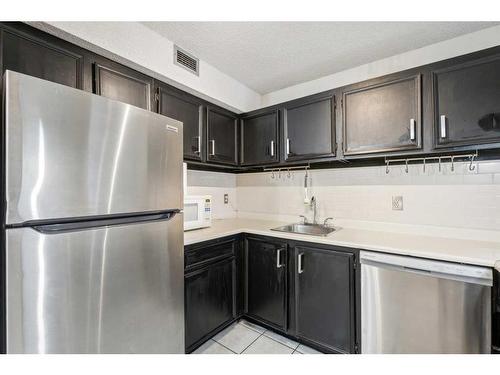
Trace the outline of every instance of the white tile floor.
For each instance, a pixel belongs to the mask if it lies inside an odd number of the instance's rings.
[[[249,322],[245,320],[241,320],[233,324],[218,334],[194,351],[193,354],[322,354],[311,348]]]

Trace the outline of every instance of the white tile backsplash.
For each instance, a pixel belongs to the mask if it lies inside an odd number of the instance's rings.
[[[496,231],[500,231],[500,161],[477,162],[475,170],[469,171],[469,163],[455,163],[453,172],[450,163],[443,163],[440,172],[437,164],[427,164],[425,173],[421,165],[410,165],[407,174],[403,165],[391,166],[387,175],[385,166],[326,169],[309,171],[310,179],[310,194],[317,197],[319,219],[331,217],[344,222],[356,221],[371,222],[382,222],[405,225],[444,227]],[[288,179],[286,171],[279,177],[268,172],[264,173],[232,174],[208,172],[188,171],[189,194],[212,194],[214,198],[214,218],[225,218],[247,214],[253,216],[260,214],[288,217],[296,217],[300,215],[312,215],[310,208],[303,204],[304,192],[304,171],[291,171]],[[402,195],[404,200],[404,211],[393,211],[391,205],[392,195]],[[223,193],[230,193],[230,205],[223,205]],[[191,187],[191,183],[201,184]]]

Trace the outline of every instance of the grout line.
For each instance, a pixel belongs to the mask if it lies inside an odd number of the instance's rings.
[[[230,351],[234,354],[239,354],[237,353],[236,352],[232,350],[228,347],[221,343],[215,340],[211,340],[218,344]]]
[[[261,334],[246,347],[240,354],[242,354],[254,343],[262,336],[263,336],[263,333]]]

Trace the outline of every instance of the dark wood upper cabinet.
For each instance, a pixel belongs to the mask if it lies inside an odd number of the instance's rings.
[[[436,140],[436,147],[467,146],[489,143],[500,143],[500,54],[497,55],[434,71],[433,72],[434,120]]]
[[[111,99],[119,101],[145,109],[152,110],[151,102],[153,86],[153,79],[133,70],[112,62],[94,62],[93,67],[94,93]]]
[[[344,155],[352,155],[421,149],[422,145],[421,94],[421,75],[417,75],[343,92],[342,106],[343,106]]]
[[[255,165],[278,162],[279,161],[278,128],[278,110],[273,111],[249,117],[245,117],[241,119],[241,164],[246,166],[249,165]]]
[[[158,102],[158,113],[175,119],[183,123],[183,138],[184,158],[201,161],[203,153],[202,150],[203,142],[202,138],[203,130],[203,108],[202,101],[195,97],[177,90],[169,88],[161,84],[157,86]]]
[[[260,320],[280,330],[287,330],[287,247],[286,242],[274,241],[255,237],[247,237],[245,241],[245,314],[255,319]]]
[[[335,109],[334,96],[330,96],[317,99],[312,99],[295,101],[285,106],[283,110],[283,141],[284,161],[307,160],[335,156]]]
[[[6,70],[10,70],[76,88],[82,88],[83,64],[83,57],[82,55],[58,45],[47,42],[32,35],[12,30],[10,28],[2,27],[0,36],[2,73]],[[65,45],[66,43],[60,42]]]
[[[234,166],[238,164],[237,149],[237,117],[229,112],[211,107],[207,107],[207,142],[206,146],[207,152],[207,161]]]
[[[295,279],[295,327],[297,336],[329,350],[344,353],[353,353],[355,349],[355,290],[354,265],[354,254],[309,246],[296,246],[293,251],[295,258],[296,269],[294,273]]]

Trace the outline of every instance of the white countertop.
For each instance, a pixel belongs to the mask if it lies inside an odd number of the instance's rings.
[[[325,237],[314,236],[272,231],[272,228],[291,223],[283,222],[235,218],[231,219],[214,220],[210,228],[188,231],[184,233],[184,244],[187,245],[241,233],[246,233],[316,243],[341,246],[404,255],[492,267],[496,266],[495,262],[500,261],[500,242],[457,239],[399,233],[387,231],[380,231],[349,228],[341,228]]]

